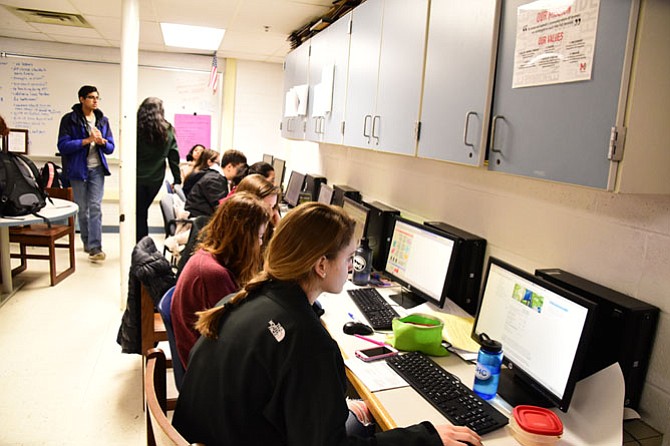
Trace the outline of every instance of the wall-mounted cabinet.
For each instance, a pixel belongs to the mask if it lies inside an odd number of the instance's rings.
[[[305,138],[312,141],[338,144],[342,143],[349,55],[349,39],[352,13],[350,12],[339,19],[325,30],[311,38],[311,48],[309,62],[309,90],[308,117]]]
[[[637,16],[633,0],[614,0],[600,1],[591,78],[581,81],[513,88],[514,70],[522,71],[515,63],[515,46],[522,31],[517,28],[518,8],[528,0],[505,0],[502,8],[498,55],[493,101],[489,158],[489,169],[528,176],[604,189],[613,189],[617,160],[610,159],[610,139],[614,129],[618,129],[619,143],[623,140],[623,120],[630,63],[626,48],[632,51],[635,23],[630,26],[630,18]],[[566,41],[560,44],[561,54],[568,54],[568,48],[574,43]],[[570,26],[596,26],[593,20],[589,23],[576,23]]]
[[[349,146],[413,155],[416,147],[416,129],[418,122],[423,67],[428,0],[368,0],[353,10],[344,136],[343,143]]]
[[[477,166],[483,163],[486,152],[488,125],[490,118],[491,95],[494,75],[500,0],[471,0],[467,1],[431,0],[426,55],[424,85],[421,118],[421,134],[418,146],[418,156],[423,157],[451,161]]]
[[[281,135],[286,138],[297,139],[304,139],[306,127],[308,96],[307,92],[309,77],[309,57],[310,43],[308,40],[287,55],[284,64],[284,98],[282,119],[281,126]]]

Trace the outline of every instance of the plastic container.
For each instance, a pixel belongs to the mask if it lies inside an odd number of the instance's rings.
[[[509,427],[516,440],[523,446],[547,446],[556,444],[562,436],[563,430],[563,424],[556,414],[547,409],[535,406],[521,405],[513,408],[513,415],[509,422]]]
[[[491,339],[484,333],[479,334],[479,342],[481,346],[479,351],[475,371],[475,375],[473,391],[482,398],[486,400],[492,399],[496,394],[500,376],[500,372],[503,356],[501,343]]]
[[[355,252],[353,262],[353,276],[352,280],[355,285],[363,286],[368,285],[372,266],[372,252],[369,246],[367,238],[363,237],[361,240],[359,245]]]

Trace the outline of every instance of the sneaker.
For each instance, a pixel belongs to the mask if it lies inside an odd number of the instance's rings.
[[[90,253],[90,251],[91,251],[89,247],[85,245],[83,249],[84,252],[86,253]]]
[[[93,262],[100,262],[105,260],[106,258],[106,254],[99,248],[94,248],[90,250],[89,256],[89,260]]]

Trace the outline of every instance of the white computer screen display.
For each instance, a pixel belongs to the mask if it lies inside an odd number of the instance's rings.
[[[289,205],[294,206],[298,204],[304,181],[305,175],[292,170],[289,180],[286,193],[284,199]]]
[[[359,243],[365,232],[369,210],[364,206],[355,202],[347,197],[345,197],[343,203],[343,209],[349,216],[355,220],[355,228],[353,237],[357,244]]]
[[[485,333],[492,339],[502,342],[505,358],[560,399],[562,399],[570,376],[587,318],[589,309],[538,284],[496,263],[490,262],[489,268],[474,329],[475,334]]]
[[[333,193],[334,192],[332,187],[331,187],[326,184],[321,184],[317,201],[321,203],[330,205],[332,201]]]
[[[448,273],[455,242],[444,235],[433,232],[422,226],[415,226],[401,220],[396,220],[389,249],[385,271],[400,281],[423,293],[435,303],[440,305]]]

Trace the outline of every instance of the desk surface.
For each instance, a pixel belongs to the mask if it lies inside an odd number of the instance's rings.
[[[53,204],[47,199],[47,205],[37,213],[40,215],[51,220],[65,218],[75,214],[77,212],[78,208],[74,202],[62,199],[52,198]],[[29,215],[14,217],[0,217],[0,227],[17,226],[38,223],[44,223],[44,220],[38,216],[30,214]]]
[[[599,445],[606,446],[622,443],[623,388],[623,378],[620,368],[613,366],[586,379],[577,384],[570,410],[566,413],[554,410],[564,423],[564,434],[559,445]],[[360,380],[347,369],[347,374],[352,384],[366,402],[381,428],[385,430],[395,427],[412,425],[427,420],[437,425],[450,423],[431,404],[410,387],[370,392]],[[368,342],[343,333],[342,327],[350,318],[348,313],[352,313],[358,320],[366,321],[344,290],[341,294],[324,294],[318,298],[324,308],[323,323],[338,343],[345,359],[354,357],[354,350],[371,347]],[[474,379],[474,366],[453,354],[447,357],[431,358],[450,372],[458,377],[470,388]],[[488,446],[518,445],[507,427],[482,436],[484,444]],[[511,407],[497,397],[491,403],[506,416],[511,417]],[[385,339],[386,334],[378,332],[371,336],[381,341]],[[380,293],[385,296],[392,294],[392,289],[379,289]],[[345,286],[345,290],[356,287],[348,282]],[[408,310],[399,309],[400,314]]]

